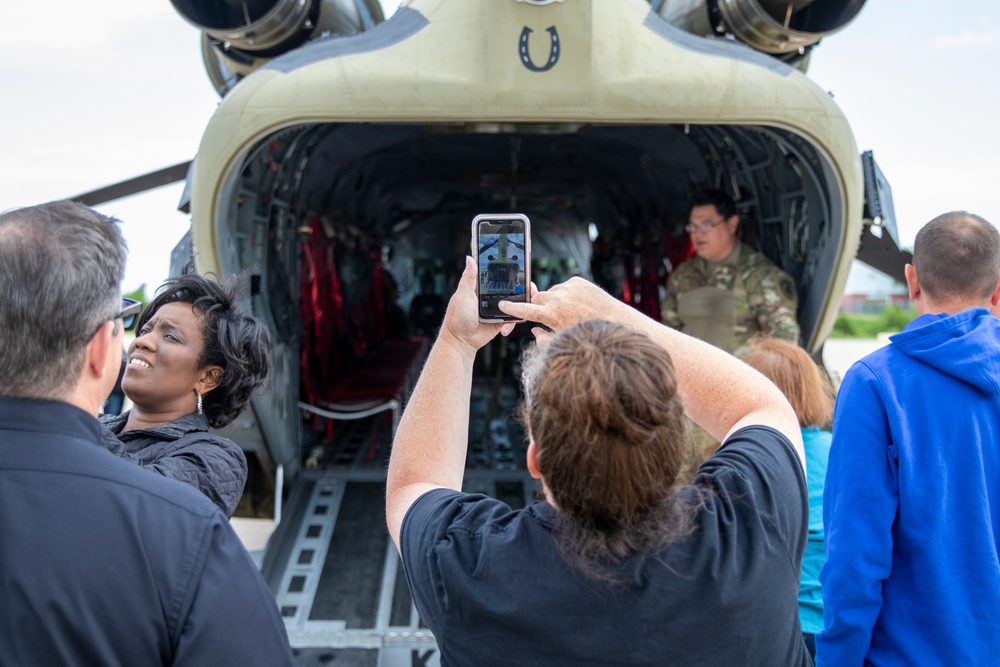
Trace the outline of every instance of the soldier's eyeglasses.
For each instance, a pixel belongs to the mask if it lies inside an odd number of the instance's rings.
[[[142,302],[135,300],[122,297],[122,309],[117,317],[123,321],[123,327],[125,331],[130,331],[135,327],[139,314],[142,308]]]
[[[684,229],[688,234],[701,233],[706,233],[725,222],[724,219],[712,222],[706,222],[699,225],[691,224],[685,225]]]

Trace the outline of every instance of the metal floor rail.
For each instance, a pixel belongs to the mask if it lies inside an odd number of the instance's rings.
[[[274,593],[290,639],[301,665],[428,666],[440,665],[434,636],[422,623],[413,604],[396,549],[386,531],[384,519],[384,473],[380,471],[320,471],[303,474],[291,496],[285,514],[264,555],[262,571]],[[469,471],[464,490],[500,497],[514,507],[527,505],[535,498],[535,483],[524,470]]]

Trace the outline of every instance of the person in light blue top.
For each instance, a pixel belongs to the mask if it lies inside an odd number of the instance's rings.
[[[827,375],[813,361],[803,349],[790,342],[773,338],[758,337],[751,340],[741,359],[766,376],[783,392],[795,411],[800,423],[805,450],[809,508],[808,539],[802,562],[799,595],[799,614],[804,640],[811,655],[815,656],[815,635],[824,628],[824,614],[819,575],[826,558],[825,535],[823,521],[823,490],[832,438],[832,433],[824,428],[830,424],[833,412],[835,393]]]

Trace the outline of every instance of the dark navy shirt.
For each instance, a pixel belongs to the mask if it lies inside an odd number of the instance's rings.
[[[401,533],[402,558],[417,609],[439,643],[442,665],[730,665],[772,667],[812,665],[801,638],[797,607],[799,569],[807,536],[807,497],[803,469],[788,439],[767,427],[748,427],[737,432],[701,467],[692,486],[678,492],[703,497],[692,533],[654,553],[634,556],[616,571],[622,583],[612,585],[587,578],[564,562],[555,543],[556,509],[542,501],[516,512],[495,499],[440,489],[423,494],[406,514]]]
[[[101,427],[94,417],[66,403],[0,397],[0,665],[257,665],[270,667],[295,664],[274,598],[223,514],[197,490],[119,459],[100,446]]]

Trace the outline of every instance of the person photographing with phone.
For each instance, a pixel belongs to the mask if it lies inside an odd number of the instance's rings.
[[[798,568],[806,541],[807,506],[801,437],[796,416],[780,391],[760,374],[719,349],[657,323],[578,277],[542,293],[530,289],[530,302],[498,301],[498,308],[509,317],[537,322],[553,330],[533,329],[538,342],[524,358],[524,418],[529,436],[527,468],[541,483],[545,498],[518,512],[489,497],[462,493],[470,410],[441,407],[469,404],[475,353],[498,334],[509,335],[514,323],[482,323],[477,309],[477,263],[469,258],[437,339],[400,422],[389,465],[386,516],[390,535],[399,549],[417,609],[438,640],[442,665],[577,664],[672,664],[809,665],[797,615]],[[724,442],[688,486],[674,487],[687,447],[686,414]]]

